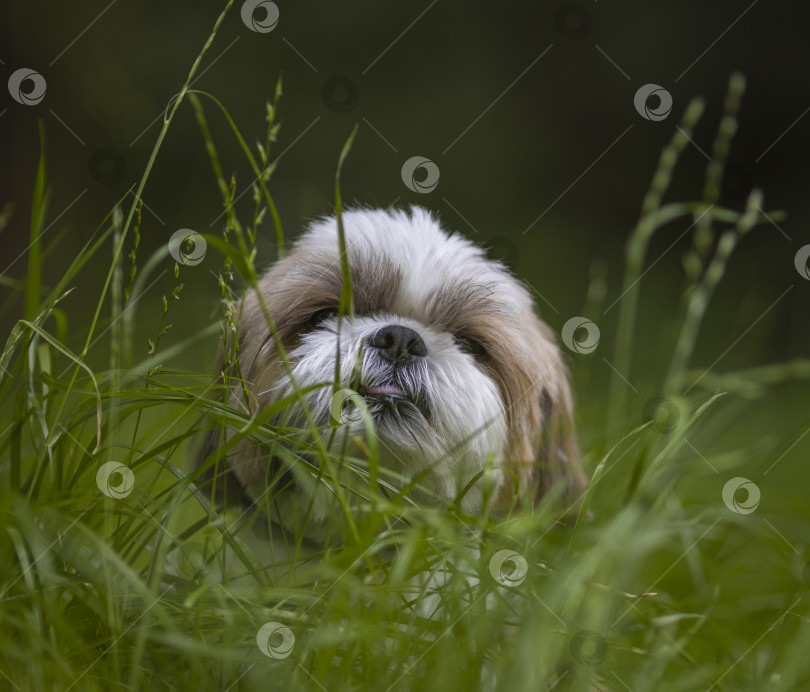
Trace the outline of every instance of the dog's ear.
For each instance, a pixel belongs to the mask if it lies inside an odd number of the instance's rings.
[[[220,345],[216,361],[219,374],[214,385],[224,395],[221,399],[234,409],[254,412],[263,407],[267,399],[258,392],[268,392],[283,371],[283,363],[276,355],[268,323],[256,291],[248,290],[242,298],[234,315],[235,335],[228,329],[225,343]],[[205,434],[201,447],[192,460],[193,469],[205,465],[197,485],[218,505],[245,506],[252,504],[251,492],[254,498],[266,485],[268,471],[276,472],[280,462],[269,456],[266,451],[247,439],[243,439],[224,452],[225,441],[234,433],[219,425]],[[296,291],[291,289],[283,289],[285,276],[293,256],[294,250],[286,258],[276,263],[259,282],[259,290],[273,315],[283,315],[286,296]]]
[[[204,468],[196,481],[197,488],[217,507],[238,507],[248,505],[250,502],[238,477],[225,453],[226,432],[222,425],[218,425],[204,433],[199,449],[191,448],[190,466],[195,471]],[[224,370],[225,346],[220,344],[216,360],[219,374],[214,382],[215,388],[225,392],[225,401],[231,403],[231,392],[226,388],[227,374]]]
[[[528,299],[521,321],[522,332],[513,334],[508,347],[495,355],[499,366],[491,370],[503,394],[509,432],[509,443],[505,458],[506,475],[494,504],[498,511],[513,507],[515,502],[535,504],[552,491],[566,507],[574,509],[587,483],[580,464],[574,423],[573,404],[566,366],[552,330],[535,314]]]
[[[533,441],[535,465],[535,477],[536,491],[534,497],[535,503],[553,488],[558,491],[562,488],[561,502],[575,512],[587,482],[580,461],[580,455],[575,426],[573,398],[569,382],[569,372],[553,332],[541,319],[535,318],[534,323],[536,339],[534,345],[540,371],[540,375],[532,419],[537,422],[538,429]]]
[[[539,481],[535,501],[558,484],[564,484],[562,500],[571,510],[575,510],[587,483],[580,461],[580,453],[575,429],[572,397],[565,368],[561,367],[560,372],[551,380],[556,380],[541,388],[539,400],[541,425],[536,458],[538,466]]]
[[[212,501],[215,506],[235,507],[244,506],[250,503],[239,480],[224,454],[218,452],[225,440],[224,431],[218,426],[204,434],[202,445],[199,450],[194,456],[193,465],[195,470],[205,466],[196,483],[199,490]]]

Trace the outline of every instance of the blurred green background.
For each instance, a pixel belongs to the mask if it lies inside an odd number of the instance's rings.
[[[385,206],[421,204],[437,212],[448,226],[488,246],[536,290],[543,317],[558,331],[569,317],[584,313],[600,325],[603,343],[612,347],[623,266],[622,253],[661,151],[691,98],[703,95],[708,107],[677,168],[668,200],[698,199],[730,73],[742,71],[748,82],[722,203],[739,209],[751,184],[765,190],[765,210],[785,209],[787,219],[759,227],[744,238],[711,305],[691,366],[721,372],[803,356],[810,350],[810,285],[792,266],[796,251],[808,242],[806,193],[810,139],[806,30],[810,8],[796,2],[634,3],[420,3],[278,3],[279,23],[267,34],[249,30],[235,3],[192,84],[221,98],[250,143],[264,136],[264,105],[282,75],[281,133],[270,158],[279,160],[271,185],[288,238],[296,236],[307,219],[331,212],[337,155],[355,123],[360,130],[344,170],[343,195],[348,203]],[[0,146],[3,152],[0,204],[15,200],[18,208],[0,237],[4,274],[20,278],[24,273],[30,198],[38,152],[37,119],[46,122],[52,199],[45,242],[63,232],[57,250],[47,258],[45,278],[57,277],[111,207],[139,180],[158,133],[166,104],[179,89],[224,2],[5,2],[0,10],[0,70],[7,79],[20,66],[38,70],[47,81],[47,96],[34,107],[20,104],[2,91]],[[184,104],[170,130],[145,189],[140,263],[179,228],[220,233],[222,205],[191,107]],[[629,423],[640,422],[645,404],[656,395],[668,363],[682,307],[682,255],[692,242],[686,218],[660,231],[652,241],[643,283],[632,370],[621,374],[633,388]],[[608,349],[602,347],[590,357],[571,358],[585,446],[601,442],[604,394],[614,377]],[[197,331],[217,314],[219,257],[212,252],[201,265],[184,272],[183,309],[174,312],[169,341]],[[109,265],[100,260],[64,304],[76,347]],[[205,105],[226,174],[234,172],[241,192],[253,178],[223,117]],[[672,113],[662,121],[644,120],[633,106],[635,91],[647,82],[661,85],[673,95]],[[402,163],[416,155],[430,158],[440,168],[440,184],[428,195],[410,191],[401,178]],[[140,347],[159,324],[161,296],[172,280],[168,269],[156,279],[139,308]],[[808,419],[804,392],[788,397],[777,415],[788,437]],[[589,276],[604,271],[607,281],[603,303],[588,307]],[[204,371],[212,368],[215,342],[178,365]],[[20,316],[20,302],[2,287],[4,329]],[[274,234],[268,222],[259,249],[267,263],[274,257]],[[105,353],[90,351],[90,363],[106,364]],[[247,193],[239,207],[247,217],[253,206]]]

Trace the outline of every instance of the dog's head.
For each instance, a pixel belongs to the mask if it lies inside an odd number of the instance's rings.
[[[260,282],[260,296],[250,291],[244,299],[237,336],[240,368],[254,412],[306,388],[302,399],[285,408],[272,422],[298,428],[318,427],[321,440],[335,445],[365,434],[363,418],[346,414],[344,407],[366,409],[376,427],[381,467],[394,472],[392,484],[402,487],[417,476],[438,496],[452,501],[463,494],[462,508],[474,512],[488,496],[497,508],[520,498],[537,498],[566,475],[574,486],[583,484],[572,422],[572,405],[565,366],[550,329],[537,317],[530,294],[500,263],[486,259],[484,252],[464,238],[446,233],[430,213],[417,207],[405,211],[355,210],[344,213],[346,256],[350,272],[355,317],[337,315],[343,283],[337,223],[333,217],[313,223],[285,257],[272,266]],[[284,472],[273,453],[244,441],[233,447],[225,462],[232,479],[253,501],[264,495],[272,475]],[[301,487],[295,483],[286,491],[284,505],[309,504]],[[245,400],[242,384],[232,386],[232,403]],[[331,425],[336,416],[344,416],[337,435]],[[202,455],[209,458],[215,450],[210,442]],[[267,319],[268,311],[276,327],[274,337]],[[289,363],[280,356],[279,339]],[[317,502],[312,519],[319,519]],[[340,374],[335,387],[336,361]]]

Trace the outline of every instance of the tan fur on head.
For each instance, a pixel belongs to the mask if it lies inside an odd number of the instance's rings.
[[[570,489],[584,486],[574,433],[572,403],[566,369],[550,328],[538,317],[528,291],[499,263],[488,260],[482,251],[461,236],[447,234],[429,212],[413,206],[410,211],[354,210],[343,213],[355,317],[338,319],[327,311],[337,307],[342,285],[336,221],[332,218],[313,223],[288,254],[261,279],[259,289],[288,357],[289,367],[282,362],[258,294],[249,291],[243,302],[238,333],[239,363],[255,412],[294,392],[293,380],[301,388],[334,380],[336,353],[340,349],[340,388],[355,387],[366,401],[380,440],[380,464],[403,477],[400,485],[423,473],[437,495],[451,501],[493,460],[495,492],[485,495],[483,480],[472,485],[461,504],[468,511],[477,511],[488,495],[495,509],[542,496],[556,483],[567,479]],[[284,471],[281,460],[243,440],[228,454],[227,467],[249,499],[264,497],[269,477]],[[334,387],[324,386],[305,394],[307,406],[325,441],[329,439]],[[296,484],[274,500],[291,513],[309,504],[311,491]],[[310,427],[301,405],[296,402],[272,422],[300,428]],[[363,421],[349,422],[338,427],[337,441],[364,435]],[[231,386],[231,405],[244,408],[242,386]],[[316,502],[309,519],[316,522],[325,519],[328,512]],[[217,438],[210,437],[202,453],[203,460],[215,454]]]

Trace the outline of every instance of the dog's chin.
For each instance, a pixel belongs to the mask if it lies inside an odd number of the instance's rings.
[[[381,384],[379,385],[358,387],[358,394],[365,400],[370,414],[378,428],[388,429],[430,427],[430,409],[423,394],[413,393],[395,384]]]
[[[389,456],[404,455],[409,456],[419,454],[427,457],[430,447],[431,430],[425,410],[412,399],[401,395],[388,394],[382,395],[372,394],[364,397],[368,405],[369,414],[374,423],[378,436]],[[412,460],[401,458],[400,460],[403,465],[413,466]]]
[[[371,419],[377,443],[381,485],[392,500],[399,491],[405,494],[403,509],[412,501],[420,505],[441,508],[455,502],[461,495],[460,506],[465,512],[474,513],[483,505],[485,486],[496,487],[503,481],[503,471],[489,471],[489,481],[473,482],[487,466],[488,460],[498,461],[506,441],[505,424],[499,415],[490,425],[474,426],[474,421],[452,406],[451,400],[435,401],[414,382],[407,388],[386,377],[384,382],[377,381],[372,384],[355,384],[350,390],[357,393],[344,401],[340,411],[333,410],[327,390],[309,394],[307,403],[321,432],[321,440],[328,448],[328,453],[338,455],[348,450],[350,456],[367,454],[367,444],[354,448],[355,441],[367,439],[367,418]],[[336,529],[340,524],[341,509],[332,492],[311,478],[299,476],[288,492],[272,499],[278,508],[276,520],[290,530],[298,530],[304,508],[306,515],[306,535],[311,538],[321,537],[324,531]],[[303,415],[296,406],[287,424],[305,428]],[[339,416],[337,430],[333,426],[335,413]],[[251,494],[257,496],[263,491],[257,486]]]
[[[437,460],[442,451],[437,445],[438,440],[431,422],[432,416],[431,407],[425,394],[390,381],[386,383],[360,384],[354,388],[364,405],[361,411],[352,399],[345,400],[346,409],[342,412],[344,427],[341,437],[347,435],[364,437],[365,430],[364,416],[368,416],[373,423],[377,437],[382,447],[380,453],[393,463],[386,467],[405,472],[411,470],[420,471]]]

